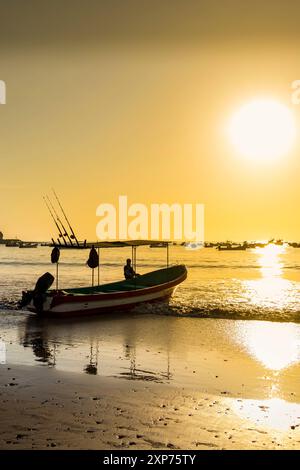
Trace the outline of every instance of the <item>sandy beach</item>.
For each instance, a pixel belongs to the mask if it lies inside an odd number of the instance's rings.
[[[13,341],[7,341],[7,363],[1,365],[0,385],[1,449],[300,449],[300,410],[299,365],[297,361],[283,364],[280,346],[265,342],[264,355],[260,355],[259,336],[274,338],[279,326],[290,339],[299,337],[299,325],[236,321],[226,320],[157,317],[150,315],[123,318],[117,323],[112,319],[97,319],[71,326],[43,323],[43,329],[50,342],[54,335],[63,352],[58,351],[56,363],[31,364],[19,355],[17,362]],[[77,335],[81,332],[82,338],[93,332],[97,337],[97,324],[102,332],[102,360],[104,373],[84,373],[68,364],[67,353],[62,346],[63,331],[68,332],[68,341],[80,341]],[[128,374],[122,364],[119,374],[117,370],[125,356],[118,356],[111,334],[119,341],[124,329],[132,335],[126,339],[136,351],[134,370],[131,360]],[[169,359],[167,374],[155,374],[146,368],[149,355],[156,356],[156,362],[151,360],[153,368],[159,364],[162,370],[165,366],[166,351]],[[252,350],[246,348],[236,340],[240,336],[252,340]],[[281,361],[271,364],[268,360],[274,346]],[[116,362],[108,362],[107,355],[112,343],[114,347]],[[12,328],[8,328],[2,338],[12,338]],[[74,364],[80,362],[80,354],[73,351]],[[253,337],[257,340],[256,356],[253,347]],[[23,325],[19,323],[19,334],[21,338]],[[38,324],[30,327],[36,334]],[[144,337],[138,336],[144,330]],[[105,335],[109,341],[105,343]]]

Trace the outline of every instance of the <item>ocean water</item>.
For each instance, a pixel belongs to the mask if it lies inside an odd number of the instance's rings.
[[[219,251],[213,248],[190,250],[180,246],[170,246],[170,264],[185,263],[188,269],[188,278],[176,291],[169,305],[159,304],[138,307],[138,309],[155,314],[232,319],[261,320],[288,322],[300,322],[300,250],[286,246],[269,245],[265,248],[260,248],[244,251]],[[0,244],[0,307],[2,311],[15,308],[23,290],[33,288],[38,277],[48,270],[55,275],[55,268],[50,261],[51,248],[41,247],[30,249],[8,248]],[[59,267],[59,287],[63,288],[88,285],[91,283],[91,271],[86,264],[89,250],[62,250]],[[127,257],[131,257],[131,248],[116,248],[114,249],[102,249],[100,255],[101,268],[100,273],[100,283],[123,279],[123,266]],[[142,273],[166,266],[166,249],[141,247],[137,249],[137,272]],[[97,271],[94,277],[97,281]]]
[[[178,287],[169,305],[159,303],[139,306],[129,313],[112,314],[80,319],[59,319],[43,318],[15,308],[23,290],[33,288],[38,277],[47,271],[55,273],[55,268],[50,262],[51,248],[24,249],[0,247],[0,369],[8,364],[35,365],[71,372],[92,374],[123,379],[161,382],[189,386],[219,394],[227,390],[236,396],[240,395],[283,398],[289,401],[298,400],[296,392],[300,370],[300,251],[289,247],[271,245],[263,249],[235,252],[220,252],[215,249],[188,250],[179,246],[170,247],[170,263],[186,263],[189,278]],[[59,288],[91,284],[91,271],[86,265],[88,250],[62,251],[59,268]],[[131,254],[131,248],[101,249],[100,283],[122,279],[124,262]],[[142,273],[166,266],[166,249],[140,247],[137,251],[137,271]],[[241,367],[248,370],[246,376],[241,377]]]

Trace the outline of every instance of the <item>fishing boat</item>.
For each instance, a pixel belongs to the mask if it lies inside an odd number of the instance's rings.
[[[289,245],[290,246],[294,248],[300,248],[300,243],[294,242],[290,242],[288,243]]]
[[[37,242],[20,242],[19,244],[19,248],[37,248],[38,244]]]
[[[131,279],[93,286],[65,289],[50,289],[55,278],[48,272],[39,279],[33,291],[23,292],[23,298],[20,305],[22,307],[26,306],[29,311],[43,315],[55,317],[80,315],[84,316],[101,313],[131,309],[140,304],[162,301],[167,302],[170,298],[179,284],[187,278],[187,268],[183,265],[169,266],[169,250],[167,244],[167,266],[163,268],[141,275],[137,275]],[[136,247],[143,245],[150,245],[150,241],[135,241],[111,243],[107,242],[99,243],[97,248],[107,248],[119,246],[132,248],[133,267],[136,273]]]
[[[86,249],[91,248],[91,244],[89,244],[85,241],[87,240],[81,241],[76,240],[78,241],[76,243],[70,244],[71,243],[62,244],[59,238],[57,242],[52,238],[52,243],[48,245],[51,247],[57,247],[61,249]]]
[[[271,238],[268,242],[268,244],[270,244],[279,246],[283,246],[285,242],[283,241],[285,240],[279,239],[275,240],[274,237],[272,240]]]
[[[20,243],[20,240],[15,239],[17,240],[12,239],[14,240],[7,240],[5,244],[6,247],[18,247]]]
[[[268,244],[267,242],[245,242],[247,248],[252,249],[261,248],[265,248]]]
[[[233,244],[229,245],[225,244],[226,245],[218,245],[217,249],[220,251],[235,251],[246,250],[247,246],[246,244]]]

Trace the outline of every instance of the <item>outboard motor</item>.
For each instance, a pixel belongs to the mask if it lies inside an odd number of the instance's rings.
[[[46,291],[50,288],[54,281],[54,276],[48,272],[47,272],[44,274],[37,280],[36,285],[34,291],[36,293],[46,293]]]
[[[33,303],[36,310],[39,313],[43,311],[43,306],[46,296],[46,291],[50,288],[54,281],[53,275],[47,272],[41,276],[37,281],[35,287],[33,291],[22,292],[22,299],[19,304],[20,308],[21,308],[29,304],[33,299]]]

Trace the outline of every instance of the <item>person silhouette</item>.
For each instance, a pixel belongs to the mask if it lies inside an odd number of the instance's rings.
[[[128,280],[133,279],[136,275],[136,273],[131,265],[131,260],[132,259],[128,258],[124,267],[124,276],[126,280]]]

